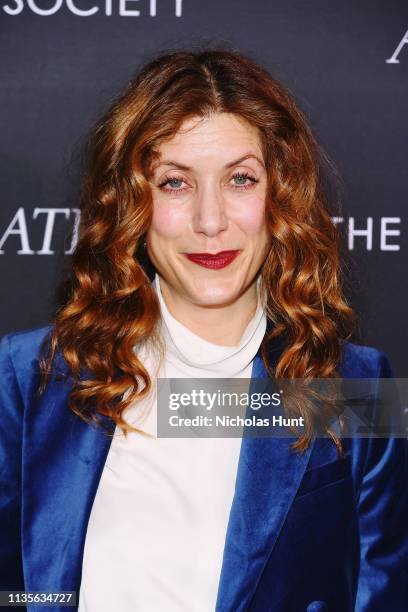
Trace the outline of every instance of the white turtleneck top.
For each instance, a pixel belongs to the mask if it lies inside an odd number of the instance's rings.
[[[143,433],[132,432],[126,437],[116,428],[91,511],[85,541],[78,612],[213,612],[215,607],[227,526],[233,495],[241,442],[241,438],[157,438],[156,384],[150,395],[127,409],[123,417]],[[266,331],[266,319],[258,291],[257,309],[237,346],[224,346],[211,343],[196,335],[172,316],[168,310],[161,293],[159,279],[157,274],[154,281],[161,308],[160,332],[165,346],[165,358],[160,365],[156,352],[147,345],[134,348],[152,377],[171,378],[251,378],[252,362]]]

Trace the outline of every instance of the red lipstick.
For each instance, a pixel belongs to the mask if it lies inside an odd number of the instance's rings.
[[[219,253],[212,254],[208,253],[185,253],[186,257],[195,263],[204,267],[214,269],[218,269],[223,268],[229,265],[235,258],[239,254],[240,250],[228,250],[224,251],[220,251]]]

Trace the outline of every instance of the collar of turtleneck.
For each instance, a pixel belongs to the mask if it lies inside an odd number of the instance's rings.
[[[249,322],[237,346],[227,346],[215,344],[207,341],[193,332],[171,315],[164,301],[161,291],[159,277],[156,273],[153,283],[159,299],[162,317],[161,322],[161,333],[166,349],[165,363],[169,364],[172,372],[176,369],[183,377],[214,377],[229,378],[241,375],[252,362],[258,350],[266,331],[267,321],[260,294],[260,278],[257,282],[257,306],[255,314]]]

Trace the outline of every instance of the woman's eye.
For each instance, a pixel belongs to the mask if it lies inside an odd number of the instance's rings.
[[[166,178],[159,183],[159,187],[162,191],[169,192],[179,192],[183,191],[189,187],[186,182],[183,178],[175,176],[171,177],[166,177]],[[232,187],[240,190],[249,188],[253,187],[253,185],[259,181],[247,173],[240,172],[233,175],[229,182],[233,181],[232,182]]]
[[[172,191],[184,191],[185,187],[181,188],[180,182],[181,183],[185,183],[184,179],[181,178],[177,176],[168,176],[160,183],[159,184],[159,188],[163,191],[171,192]]]
[[[234,174],[231,180],[233,181],[233,186],[236,187],[241,188],[245,188],[252,187],[254,183],[258,182],[255,178],[246,173],[236,173],[238,174]]]
[[[164,191],[181,191],[185,188],[181,186],[186,182],[181,178],[177,177],[167,177],[159,184],[159,188],[160,188]]]

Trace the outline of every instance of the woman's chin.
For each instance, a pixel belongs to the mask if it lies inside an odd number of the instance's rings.
[[[196,304],[209,307],[212,306],[220,306],[233,303],[238,298],[239,294],[235,287],[227,286],[223,283],[218,283],[215,282],[211,283],[204,283],[199,286],[193,286],[192,290],[190,293],[191,297]]]

